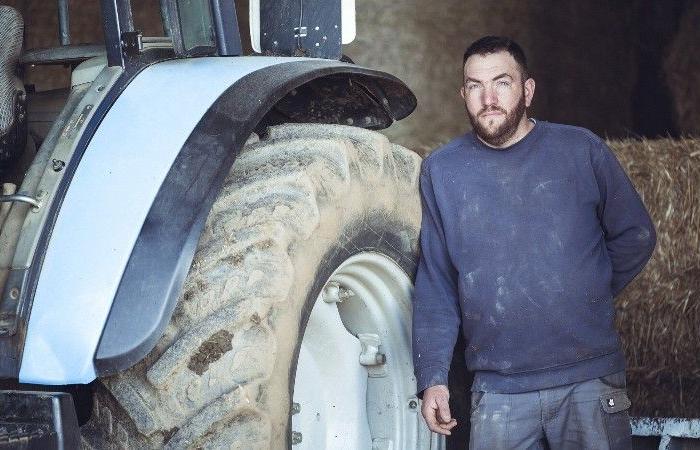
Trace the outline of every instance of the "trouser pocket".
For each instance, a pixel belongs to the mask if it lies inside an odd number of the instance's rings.
[[[597,379],[607,386],[611,388],[618,389],[622,389],[626,388],[626,376],[625,371],[621,371],[616,373],[600,377]]]
[[[473,415],[477,409],[480,404],[485,393],[486,392],[472,392],[471,395],[471,404],[470,415]]]
[[[600,404],[603,411],[603,422],[608,440],[610,450],[623,450],[631,449],[631,429],[629,417],[629,410],[631,403],[625,390],[616,390],[600,394]]]

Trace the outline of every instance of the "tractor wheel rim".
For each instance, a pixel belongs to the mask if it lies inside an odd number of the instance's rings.
[[[411,355],[411,279],[390,257],[374,252],[362,252],[347,259],[332,274],[314,304],[303,337],[295,376],[291,440],[295,449],[404,449],[417,448],[421,425]]]

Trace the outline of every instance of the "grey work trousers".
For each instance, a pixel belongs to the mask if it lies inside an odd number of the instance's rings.
[[[518,394],[503,394],[479,392],[472,392],[470,450],[535,449],[567,450],[571,449],[602,450],[631,450],[631,432],[628,410],[631,404],[626,392],[625,373],[620,372],[609,376],[563,386]]]

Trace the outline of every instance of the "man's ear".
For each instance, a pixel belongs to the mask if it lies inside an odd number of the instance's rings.
[[[528,107],[530,106],[534,97],[535,89],[535,80],[529,77],[524,84],[525,106]]]
[[[463,86],[459,89],[460,95],[463,99],[464,100],[466,100],[466,96],[465,87]]]

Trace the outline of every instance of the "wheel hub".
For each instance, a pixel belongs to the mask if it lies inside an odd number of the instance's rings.
[[[432,439],[420,416],[411,356],[410,299],[412,288],[410,278],[393,260],[379,253],[363,252],[348,259],[333,273],[313,306],[302,340],[295,377],[292,425],[292,443],[295,449],[368,449],[379,450],[425,448],[438,448],[436,438]]]

